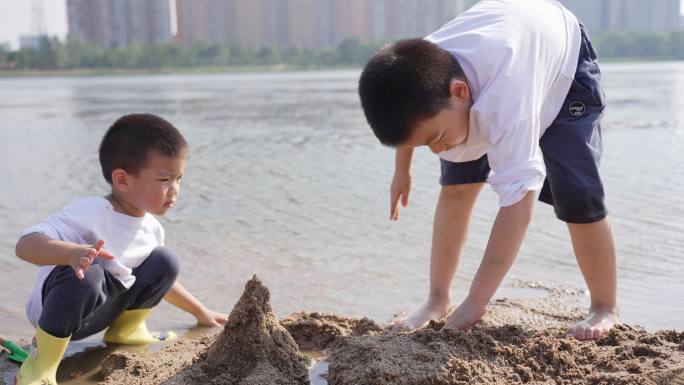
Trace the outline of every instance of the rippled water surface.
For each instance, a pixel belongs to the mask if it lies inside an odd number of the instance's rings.
[[[438,192],[438,160],[425,149],[415,155],[412,201],[397,223],[388,221],[388,188],[392,173],[393,152],[379,145],[366,125],[356,96],[357,71],[257,74],[177,75],[121,77],[18,78],[0,79],[0,258],[3,274],[0,284],[0,333],[15,338],[33,334],[22,310],[37,269],[13,256],[19,230],[38,221],[76,197],[108,192],[97,163],[97,148],[104,131],[121,114],[146,111],[162,115],[180,128],[190,143],[192,153],[179,203],[163,220],[168,242],[182,257],[181,281],[198,297],[213,308],[228,312],[254,272],[270,287],[273,307],[279,316],[302,309],[370,316],[381,322],[400,310],[417,306],[425,299],[433,212]],[[609,105],[604,122],[605,153],[602,168],[619,251],[619,296],[624,320],[650,328],[684,328],[684,130],[684,64],[680,63],[604,64],[604,80]],[[555,219],[551,208],[540,203],[520,254],[506,280],[546,280],[584,288],[564,224]],[[494,193],[487,187],[478,201],[470,237],[454,288],[455,299],[462,298],[481,258],[497,207]],[[153,317],[156,327],[185,328],[193,324],[193,318],[163,304]]]

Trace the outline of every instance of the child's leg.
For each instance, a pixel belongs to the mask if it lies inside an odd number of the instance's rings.
[[[118,317],[113,321],[104,336],[106,342],[122,344],[147,344],[175,338],[174,332],[152,334],[148,331],[145,321],[154,306],[158,304],[166,294],[174,283],[177,277],[179,269],[179,262],[175,253],[166,247],[159,247],[154,249],[145,261],[139,266],[133,270],[133,274],[136,278],[134,285],[128,290],[122,303],[122,312],[117,313]]]
[[[467,238],[470,219],[476,199],[484,183],[469,183],[465,184],[446,185],[442,187],[435,213],[430,266],[430,289],[427,301],[415,312],[400,323],[412,329],[424,327],[431,320],[436,320],[445,316],[451,301],[451,287],[454,275]]]
[[[157,305],[164,297],[176,280],[178,275],[180,266],[178,257],[171,249],[164,247],[157,247],[151,253],[145,261],[139,266],[133,270],[133,274],[136,278],[134,285],[129,289],[127,310],[151,308]]]
[[[56,383],[56,375],[59,364],[70,340],[79,338],[74,333],[82,333],[81,338],[95,333],[103,329],[112,319],[109,309],[113,305],[109,297],[114,297],[123,290],[123,286],[117,284],[112,276],[105,272],[100,265],[93,265],[86,271],[84,279],[78,279],[70,266],[56,266],[44,282],[42,296],[43,308],[34,339],[34,353],[23,363],[17,376],[18,385],[45,383]],[[98,319],[103,326],[98,326]]]
[[[617,301],[617,281],[616,252],[610,223],[607,218],[597,222],[582,224],[567,223],[572,240],[574,250],[578,264],[590,291],[591,303],[588,318],[575,324],[568,330],[568,334],[580,340],[591,339],[598,339],[616,324],[620,323],[618,314]]]
[[[619,321],[616,302],[616,251],[604,201],[605,195],[598,168],[602,152],[601,120],[605,106],[601,81],[601,74],[596,55],[586,32],[582,26],[582,40],[575,78],[559,114],[540,140],[540,144],[547,169],[547,179],[540,193],[540,200],[553,205],[557,217],[568,224],[577,261],[591,294],[591,305],[588,318],[570,328],[568,334],[579,339],[597,339]]]
[[[87,337],[104,329],[114,317],[110,315],[112,309],[116,307],[112,299],[116,297],[125,290],[121,284],[99,264],[94,264],[86,271],[84,279],[78,279],[70,266],[58,266],[50,273],[43,286],[43,309],[38,324],[42,329],[51,335],[62,338],[71,336],[75,340]]]

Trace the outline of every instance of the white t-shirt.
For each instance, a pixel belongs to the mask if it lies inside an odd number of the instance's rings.
[[[527,192],[540,190],[545,177],[545,169],[538,141],[559,112],[570,88],[575,73],[581,42],[581,33],[578,21],[572,13],[555,0],[483,0],[426,38],[449,52],[458,60],[468,81],[473,101],[470,113],[470,126],[466,141],[457,147],[438,154],[443,159],[455,162],[463,162],[477,159],[486,154],[492,171],[488,181],[498,195],[500,207],[510,206],[521,200]]]
[[[105,241],[104,249],[116,257],[113,261],[96,258],[95,263],[103,264],[104,269],[114,275],[128,290],[134,283],[136,278],[131,271],[141,264],[149,255],[153,249],[164,244],[164,229],[155,217],[147,213],[142,217],[134,217],[117,212],[106,198],[97,196],[78,198],[61,211],[50,215],[41,222],[22,231],[21,236],[39,232],[50,238],[75,243],[93,245],[100,239]],[[42,312],[42,290],[44,282],[55,266],[41,266],[31,294],[26,304],[26,311],[28,319],[35,327]]]

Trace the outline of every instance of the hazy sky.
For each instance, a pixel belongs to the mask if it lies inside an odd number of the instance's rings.
[[[14,48],[18,48],[20,34],[31,34],[31,0],[0,0],[0,44],[4,43],[8,43]],[[46,32],[50,35],[55,35],[62,37],[66,35],[67,31],[66,0],[42,0],[44,9],[45,18],[44,20]],[[684,15],[684,1],[682,1],[682,7],[681,11]]]
[[[0,44],[5,43],[9,43],[13,48],[17,48],[19,44],[19,36],[25,34],[31,34],[31,0],[0,0]],[[61,37],[65,36],[67,32],[66,0],[43,0],[44,22],[46,32],[50,35],[57,35]]]

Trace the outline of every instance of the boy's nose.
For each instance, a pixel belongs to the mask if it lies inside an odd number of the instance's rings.
[[[178,194],[180,190],[180,183],[178,182],[174,182],[168,192],[169,197],[170,196],[174,196]]]

